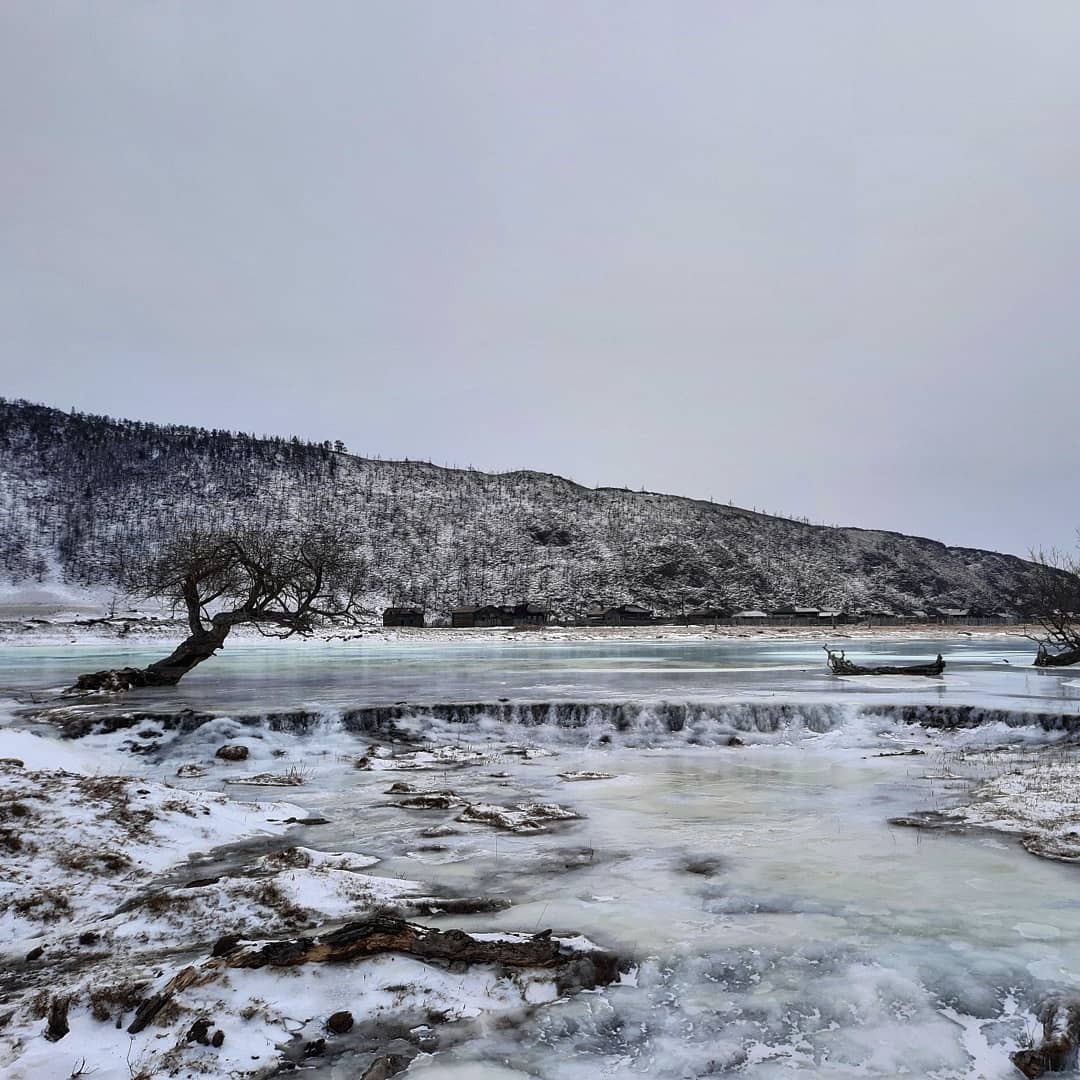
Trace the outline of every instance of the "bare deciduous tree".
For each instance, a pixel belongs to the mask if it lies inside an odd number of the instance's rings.
[[[1031,599],[1030,614],[1040,628],[1039,633],[1027,635],[1038,644],[1038,649],[1034,664],[1040,667],[1065,666],[1080,663],[1080,555],[1072,555],[1054,550],[1041,550],[1032,551],[1031,560],[1038,569],[1034,579],[1035,594]]]
[[[174,609],[185,611],[190,634],[169,656],[143,669],[131,668],[102,671],[81,676],[74,687],[80,690],[125,690],[133,687],[174,685],[186,674],[220,649],[233,626],[249,622],[268,636],[310,635],[319,624],[356,624],[362,612],[359,601],[367,570],[357,552],[357,541],[342,526],[285,527],[193,530],[173,541],[148,564],[126,570],[124,584],[133,594],[170,601]]]

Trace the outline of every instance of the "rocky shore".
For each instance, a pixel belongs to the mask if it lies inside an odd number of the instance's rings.
[[[366,1077],[391,1076],[417,1055],[467,1037],[470,1026],[491,1015],[508,1021],[576,991],[619,980],[619,959],[579,936],[537,932],[479,934],[424,925],[418,917],[500,910],[508,899],[437,894],[418,880],[378,876],[376,858],[351,852],[331,853],[296,845],[289,833],[313,820],[305,809],[285,802],[236,802],[222,794],[99,770],[105,759],[58,749],[63,768],[37,768],[58,744],[27,732],[0,728],[0,920],[4,973],[0,980],[0,1072],[14,1080],[93,1075],[101,1080],[168,1075],[251,1077],[272,1075],[284,1065],[348,1052]],[[578,815],[560,806],[478,806],[456,799],[449,803],[464,819],[514,831],[538,830]],[[427,759],[394,763],[414,775],[430,763],[445,769],[448,755],[427,752]],[[233,744],[233,753],[212,754],[219,768],[246,765],[244,744]],[[414,785],[399,782],[390,795],[404,804],[427,797]],[[213,768],[195,761],[177,771],[189,781]],[[373,746],[366,761],[384,762],[380,747]],[[113,762],[117,773],[129,771],[123,759]]]

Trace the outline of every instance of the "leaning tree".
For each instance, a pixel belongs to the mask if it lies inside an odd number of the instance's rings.
[[[1027,635],[1039,645],[1034,663],[1038,667],[1066,666],[1080,663],[1080,554],[1072,555],[1053,550],[1032,552],[1031,560],[1036,568],[1033,577],[1033,594],[1029,602],[1030,614],[1040,628],[1036,633]]]
[[[190,635],[168,656],[144,668],[122,668],[81,675],[74,687],[78,690],[124,690],[136,687],[175,685],[182,677],[220,649],[234,626],[251,623],[264,635],[282,637],[310,635],[320,624],[356,624],[363,613],[359,601],[367,571],[355,538],[342,525],[296,525],[291,526],[193,529],[168,543],[156,556],[122,571],[121,583],[132,595],[162,599],[185,613]]]

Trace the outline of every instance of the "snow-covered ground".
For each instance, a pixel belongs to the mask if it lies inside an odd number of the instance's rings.
[[[926,820],[928,824],[946,826],[951,824],[978,827],[1016,836],[1027,850],[1036,855],[1065,861],[1080,862],[1080,750],[1074,742],[1069,741],[1053,745],[1026,746],[1022,743],[964,752],[946,759],[946,765],[970,784],[956,803],[941,810]]]
[[[284,1059],[323,1054],[327,1041],[360,1050],[412,1031],[414,1049],[431,1044],[430,1028],[499,1013],[520,1013],[556,999],[577,955],[599,955],[590,943],[567,941],[560,965],[506,966],[496,962],[445,965],[381,948],[350,963],[246,964],[244,950],[350,925],[391,907],[404,915],[443,910],[454,899],[432,895],[418,880],[367,873],[380,860],[357,852],[329,853],[287,843],[286,834],[309,815],[289,802],[236,802],[223,795],[148,778],[146,769],[104,750],[55,742],[31,731],[0,727],[0,938],[6,971],[4,999],[9,1008],[0,1038],[0,1073],[6,1077],[41,1080],[87,1074],[107,1080],[164,1075],[257,1076],[274,1071]],[[211,872],[195,857],[227,845],[238,854]],[[140,1009],[157,994],[169,1000],[140,1028]],[[530,935],[494,934],[478,940],[530,945]],[[179,774],[195,777],[206,770],[189,764]],[[237,942],[231,953],[220,944],[231,934]]]
[[[234,803],[218,793],[184,791],[139,777],[29,768],[19,752],[40,760],[41,750],[27,741],[44,742],[39,738],[0,730],[0,847],[5,852],[0,874],[0,937],[14,953],[30,952],[49,937],[79,935],[170,868],[207,849],[258,835],[280,835],[287,830],[286,820],[304,815],[297,808],[284,803]]]
[[[943,635],[963,636],[975,640],[1026,642],[1024,625],[949,627],[929,623],[900,626],[849,625],[845,626],[710,626],[706,625],[596,626],[561,626],[506,628],[385,628],[374,620],[361,627],[322,630],[309,639],[294,637],[280,643],[283,647],[297,648],[334,642],[405,643],[424,645],[506,643],[541,643],[725,641],[769,642],[919,641],[940,639]],[[12,606],[0,605],[0,646],[90,645],[115,643],[172,645],[186,637],[186,624],[167,610],[149,608],[109,615],[104,607],[71,608]],[[239,625],[230,633],[230,641],[266,640],[254,626]]]

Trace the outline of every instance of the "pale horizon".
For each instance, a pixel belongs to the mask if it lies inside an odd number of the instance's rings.
[[[279,1],[205,9],[177,4],[58,9],[17,1],[0,9],[0,85],[13,107],[1,119],[0,394],[103,415],[344,441],[353,453],[503,471],[520,467],[566,476],[584,485],[641,488],[841,525],[906,533],[1024,556],[1034,547],[1074,548],[1080,510],[1058,492],[1080,468],[1075,427],[1080,319],[1073,295],[1080,272],[1080,149],[1072,135],[1080,118],[1080,9],[1065,3],[883,6],[836,0],[822,4],[547,5],[328,3],[313,13]]]

